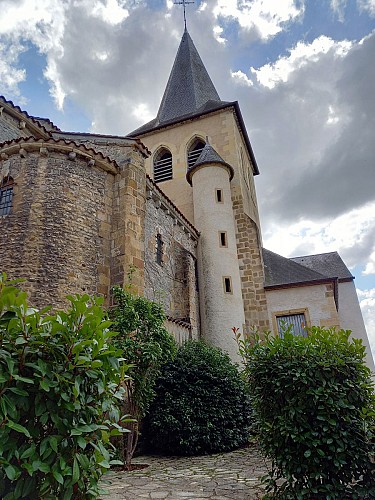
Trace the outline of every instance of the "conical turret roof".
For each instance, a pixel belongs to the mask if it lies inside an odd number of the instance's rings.
[[[212,146],[209,142],[208,138],[206,138],[206,143],[195,163],[188,170],[186,176],[187,180],[191,185],[191,178],[193,173],[196,169],[205,165],[222,165],[227,168],[229,175],[231,181],[235,173],[232,166],[225,162],[216,150]]]
[[[193,168],[204,164],[211,163],[217,163],[221,164],[228,165],[217,152],[209,142],[206,138],[206,143],[199,156],[196,161],[192,167]]]
[[[186,29],[182,38],[157,116],[157,122],[162,123],[195,112],[209,101],[221,102],[220,98],[192,40]]]

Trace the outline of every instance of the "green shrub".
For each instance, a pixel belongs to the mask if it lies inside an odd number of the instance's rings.
[[[71,308],[65,312],[60,311],[48,316],[46,310],[40,312],[28,306],[26,294],[7,281],[5,275],[0,275],[0,497],[6,500],[22,498],[60,498],[65,499],[94,498],[99,494],[98,481],[103,472],[110,467],[113,450],[109,443],[110,436],[121,433],[120,418],[117,402],[123,395],[121,384],[126,367],[119,364],[118,353],[108,342],[113,335],[109,330],[110,322],[105,321],[101,300],[84,297],[69,297]]]
[[[146,420],[145,437],[152,448],[168,454],[189,455],[207,454],[232,450],[248,443],[251,411],[245,385],[236,366],[232,364],[228,356],[218,349],[209,346],[202,342],[192,342],[185,343],[179,350],[174,360],[166,364],[156,386],[157,395],[152,404]]]
[[[258,338],[246,341],[241,345],[243,353],[259,431],[261,445],[267,457],[272,458],[272,470],[268,478],[268,491],[273,492],[274,498],[318,499],[357,498],[375,498],[374,465],[371,461],[371,454],[375,451],[371,439],[371,428],[374,423],[374,396],[370,371],[364,364],[364,348],[359,340],[349,339],[350,332],[329,330],[314,327],[306,338],[286,332],[283,338],[267,338],[264,343]],[[275,482],[284,477],[284,482]]]
[[[123,413],[131,415],[135,419],[127,423],[126,427],[130,431],[117,441],[120,445],[118,450],[122,459],[129,468],[138,443],[139,427],[155,394],[154,388],[157,377],[161,374],[161,366],[173,357],[177,348],[173,338],[164,327],[165,314],[161,306],[143,297],[138,296],[132,293],[130,284],[124,289],[117,287],[112,288],[116,306],[110,311],[113,322],[112,328],[118,333],[113,343],[121,350],[126,361],[130,366],[130,372],[131,378],[125,382],[125,394],[123,407]]]

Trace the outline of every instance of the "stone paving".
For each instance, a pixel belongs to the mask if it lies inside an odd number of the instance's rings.
[[[267,472],[267,464],[255,446],[251,445],[247,448],[228,453],[196,457],[172,457],[146,456],[138,457],[133,460],[133,464],[150,464],[147,468],[130,472],[111,472],[106,475],[103,482],[103,487],[108,491],[108,495],[103,495],[102,500],[121,500],[156,499],[181,500],[185,499],[204,500],[202,499],[230,500],[261,499],[263,492],[259,478]]]

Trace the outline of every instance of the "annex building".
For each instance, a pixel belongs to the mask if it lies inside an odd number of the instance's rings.
[[[286,258],[263,248],[254,178],[259,171],[238,102],[221,101],[189,34],[185,29],[156,119],[125,136],[103,135],[62,131],[46,118],[34,117],[0,96],[0,268],[11,277],[23,277],[32,303],[39,307],[49,304],[64,308],[66,295],[74,293],[101,294],[109,305],[111,286],[127,284],[129,272],[134,268],[133,283],[137,292],[163,304],[168,316],[167,327],[178,340],[202,337],[225,350],[236,360],[237,348],[231,328],[238,327],[246,333],[252,329],[278,331],[283,323],[292,324],[295,334],[305,334],[305,328],[314,325],[349,329],[366,344],[369,367],[374,366],[352,276],[337,252],[291,258]]]

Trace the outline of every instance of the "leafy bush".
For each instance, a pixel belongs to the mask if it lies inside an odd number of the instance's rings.
[[[251,415],[248,395],[244,383],[236,366],[231,363],[229,356],[218,349],[201,342],[192,341],[185,344],[179,349],[175,359],[164,366],[162,375],[158,380],[156,388],[157,395],[152,404],[146,420],[146,438],[151,446],[156,450],[170,454],[187,455],[206,454],[232,450],[246,444],[248,440]]]
[[[319,499],[356,498],[375,498],[374,464],[370,460],[375,447],[371,442],[371,428],[374,424],[374,396],[370,371],[364,364],[364,348],[359,340],[349,338],[350,332],[329,330],[314,327],[306,338],[285,332],[284,337],[268,338],[263,343],[258,337],[241,343],[260,435],[260,443],[266,455],[272,459],[272,470],[268,478],[268,491],[273,493],[273,498]],[[282,486],[276,481],[281,478],[285,479]]]
[[[151,402],[155,395],[154,387],[157,378],[160,374],[162,365],[172,358],[176,351],[176,345],[173,338],[164,327],[165,315],[161,306],[143,297],[138,296],[132,293],[130,284],[124,289],[117,287],[112,288],[116,305],[110,313],[114,323],[112,327],[118,333],[114,343],[121,350],[126,361],[130,366],[130,372],[131,378],[124,383],[126,391],[123,408],[123,412],[132,416],[134,420],[127,423],[127,428],[130,432],[124,435],[121,441],[120,451],[121,457],[129,469],[138,442],[139,426],[148,409]]]
[[[99,494],[98,481],[103,472],[110,467],[113,450],[109,443],[109,436],[121,433],[120,414],[116,403],[122,396],[121,380],[127,367],[119,365],[118,352],[108,344],[113,334],[109,331],[110,322],[104,320],[104,313],[99,299],[91,299],[87,296],[68,297],[72,306],[65,312],[61,311],[49,316],[46,310],[40,312],[28,306],[26,294],[15,287],[15,282],[6,282],[6,275],[0,275],[0,497],[6,500],[22,498],[93,498]]]

